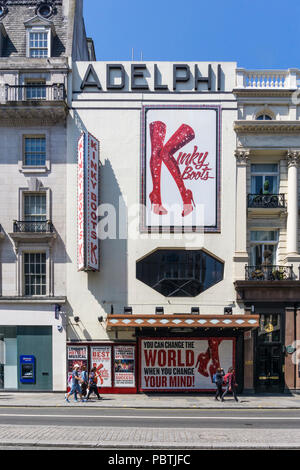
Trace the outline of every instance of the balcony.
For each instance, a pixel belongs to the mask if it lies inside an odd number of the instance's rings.
[[[293,270],[293,266],[268,265],[254,266],[250,266],[246,265],[245,268],[245,279],[249,281],[276,281],[293,280],[294,278]]]
[[[286,205],[285,194],[247,194],[247,199],[248,215],[254,215],[259,216],[259,214],[264,215],[264,216],[268,214],[272,215],[278,215],[281,213],[286,212]]]
[[[292,91],[297,89],[297,81],[299,73],[299,70],[295,69],[281,70],[247,70],[239,68],[236,73],[236,85],[235,92],[240,93],[245,92],[256,92],[263,91],[264,93],[268,92],[276,94],[289,93]]]
[[[4,85],[0,86],[0,119],[2,126],[6,121],[16,125],[24,120],[28,120],[43,124],[53,124],[66,119],[68,108],[66,102],[66,92],[64,84],[58,84],[48,85],[44,84],[24,85]]]
[[[47,84],[25,85],[15,85],[13,86],[5,84],[5,95],[4,99],[6,103],[7,102],[26,101],[26,102],[31,101],[35,102],[40,101],[64,101],[66,97],[65,89],[64,84],[46,85]]]
[[[13,232],[16,233],[53,233],[54,229],[53,225],[51,221],[14,221],[13,228]]]
[[[19,243],[47,243],[51,245],[56,237],[56,233],[53,225],[51,221],[47,220],[48,221],[14,221],[13,226],[13,232],[9,234],[13,240],[17,249]]]
[[[260,302],[270,306],[270,303],[294,302],[298,302],[300,297],[300,283],[293,271],[293,266],[268,265],[254,266],[247,265],[245,268],[245,279],[233,281],[237,296],[237,302],[250,302],[248,303]]]

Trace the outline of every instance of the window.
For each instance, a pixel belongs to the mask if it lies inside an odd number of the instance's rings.
[[[280,329],[280,321],[281,319],[280,314],[261,314],[260,317],[260,326],[258,330],[258,341],[261,343],[280,342],[281,338]]]
[[[53,13],[53,8],[51,5],[43,4],[45,5],[41,5],[37,8],[36,13],[40,16],[44,18],[49,18]]]
[[[47,220],[46,199],[46,194],[24,194],[24,221],[23,225],[26,232],[43,232],[47,230],[47,227],[45,221]]]
[[[278,164],[251,164],[251,190],[252,194],[278,194],[279,178]]]
[[[277,257],[278,231],[251,231],[250,235],[251,253],[251,266],[261,266],[262,264],[271,265],[276,265]]]
[[[50,56],[49,51],[49,32],[45,30],[43,31],[35,31],[31,30],[33,31],[29,31],[29,57],[34,58],[41,58],[48,57]]]
[[[35,80],[31,79],[33,80],[26,80],[25,87],[26,85],[26,99],[34,100],[35,99],[46,99],[46,91],[45,80],[39,79],[41,80]]]
[[[29,194],[24,196],[24,217],[25,221],[45,221],[47,216],[46,215],[46,194],[41,194],[35,193],[37,194]]]
[[[25,166],[46,166],[46,140],[44,136],[34,136],[30,137],[24,137],[24,156],[23,160]]]
[[[46,295],[46,253],[24,253],[24,292],[26,296]]]
[[[258,120],[272,120],[272,117],[270,115],[266,114],[260,114],[255,118]]]
[[[201,250],[179,250],[158,250],[137,262],[137,279],[143,282],[166,297],[194,297],[219,282],[223,279],[224,264],[210,255]]]

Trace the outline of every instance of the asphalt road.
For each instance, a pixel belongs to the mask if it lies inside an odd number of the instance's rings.
[[[78,407],[62,408],[22,408],[6,407],[0,408],[0,425],[17,425],[90,427],[92,426],[111,427],[115,426],[119,427],[162,428],[175,429],[179,427],[184,428],[194,428],[199,429],[203,428],[242,429],[300,429],[300,410],[285,409],[281,410],[234,410],[230,409],[214,410],[193,409],[181,410],[172,409],[168,410],[150,409],[88,409],[88,407],[79,405]]]

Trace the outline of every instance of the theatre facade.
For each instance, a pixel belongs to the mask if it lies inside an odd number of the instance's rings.
[[[246,310],[244,303],[238,301],[235,287],[236,219],[236,135],[233,124],[238,120],[237,96],[232,92],[236,86],[236,63],[133,63],[75,62],[73,66],[73,85],[72,104],[68,119],[67,181],[69,189],[67,199],[67,244],[70,261],[67,266],[67,376],[75,361],[90,367],[103,365],[98,384],[104,392],[190,392],[214,390],[212,377],[218,367],[235,367],[240,389],[253,389],[248,370],[253,361],[252,333],[259,328],[259,313]]]

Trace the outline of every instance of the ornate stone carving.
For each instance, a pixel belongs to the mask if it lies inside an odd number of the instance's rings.
[[[247,165],[248,161],[249,163],[250,155],[250,150],[248,149],[236,149],[235,151],[235,155],[237,162],[237,164],[242,165]]]
[[[290,167],[294,166],[298,167],[300,163],[300,150],[293,150],[289,149],[287,152],[287,157],[288,167]]]

